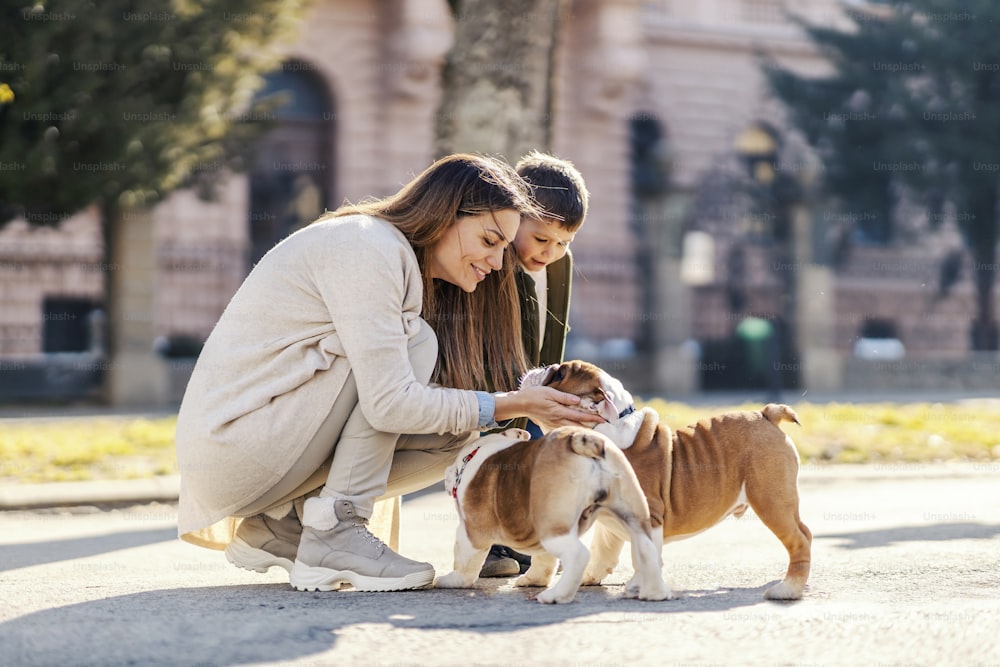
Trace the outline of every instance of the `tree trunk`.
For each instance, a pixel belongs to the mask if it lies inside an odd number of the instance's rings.
[[[994,310],[993,293],[997,270],[997,192],[995,188],[984,188],[981,194],[977,192],[977,201],[973,211],[977,223],[974,228],[974,233],[970,240],[974,262],[973,273],[976,292],[976,314],[972,324],[971,338],[973,351],[990,351],[998,349],[998,336]]]
[[[105,246],[104,275],[105,307],[106,311],[105,346],[107,357],[105,366],[104,391],[106,403],[115,406],[154,407],[169,403],[169,381],[166,364],[154,351],[157,259],[153,213],[150,209],[127,210],[109,208],[102,211]]]
[[[446,58],[442,79],[443,94],[436,122],[436,153],[438,157],[456,152],[476,152],[502,156],[512,163],[532,149],[547,150],[550,144],[555,46],[562,3],[558,0],[455,0],[452,5],[456,15],[455,41]]]

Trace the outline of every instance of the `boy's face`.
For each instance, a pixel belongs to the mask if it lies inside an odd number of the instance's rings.
[[[565,230],[558,221],[551,219],[540,220],[532,218],[523,218],[514,240],[514,247],[521,266],[528,271],[537,272],[565,255],[569,245],[575,237],[575,233]]]

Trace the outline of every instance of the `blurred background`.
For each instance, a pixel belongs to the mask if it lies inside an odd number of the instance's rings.
[[[518,0],[321,0],[282,3],[245,1],[206,3],[48,3],[7,8],[0,46],[0,294],[0,402],[95,402],[117,405],[176,406],[204,339],[254,263],[284,236],[344,202],[391,194],[443,152],[469,150],[500,154],[513,163],[531,147],[574,161],[591,189],[591,213],[572,245],[576,268],[566,357],[594,360],[640,394],[681,398],[712,392],[925,392],[993,390],[999,369],[995,316],[997,150],[1000,62],[990,2],[838,2],[831,0]]]

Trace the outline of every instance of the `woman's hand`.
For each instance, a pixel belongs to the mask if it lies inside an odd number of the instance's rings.
[[[560,426],[580,426],[589,428],[606,421],[594,412],[585,411],[579,408],[580,397],[545,386],[533,386],[506,393],[495,394],[495,421],[500,421],[525,416],[540,426],[544,432]]]

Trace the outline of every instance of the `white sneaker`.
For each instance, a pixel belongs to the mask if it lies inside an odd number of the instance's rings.
[[[298,590],[330,591],[349,585],[360,591],[390,591],[416,589],[428,586],[433,582],[435,571],[429,563],[415,561],[397,554],[371,533],[367,527],[367,519],[358,516],[353,503],[347,500],[324,497],[317,497],[306,500],[302,536],[290,577],[290,583]]]
[[[273,566],[279,566],[291,572],[302,534],[302,526],[293,509],[289,515],[279,520],[260,514],[244,519],[237,530],[234,540],[227,546],[225,553],[228,560],[237,567],[263,573]]]

